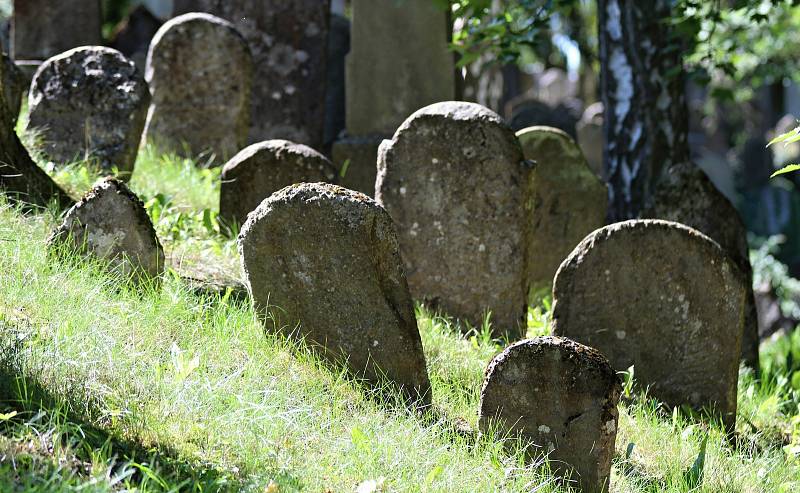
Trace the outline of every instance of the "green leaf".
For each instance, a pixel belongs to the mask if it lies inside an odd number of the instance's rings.
[[[692,466],[684,473],[684,477],[689,488],[692,489],[699,487],[702,483],[705,464],[708,436],[706,435],[700,445],[700,450],[696,459]]]
[[[800,170],[800,164],[790,164],[773,173],[770,177],[771,178],[784,174],[797,171]]]
[[[17,411],[12,411],[12,412],[4,414],[0,414],[0,422],[8,421],[14,417],[18,414]]]
[[[783,142],[787,141],[790,138],[800,133],[800,126],[790,131],[782,134],[772,139],[767,145],[768,147],[776,143]]]

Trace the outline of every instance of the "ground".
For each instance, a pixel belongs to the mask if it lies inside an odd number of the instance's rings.
[[[272,493],[298,491],[567,491],[548,474],[546,464],[525,465],[520,450],[504,448],[502,436],[476,434],[479,391],[485,367],[507,342],[492,340],[487,325],[464,333],[448,319],[418,307],[417,314],[433,388],[434,409],[423,415],[410,412],[384,392],[366,390],[341,372],[326,366],[302,347],[265,333],[248,304],[228,292],[197,294],[180,276],[210,276],[223,280],[238,277],[239,262],[234,242],[216,222],[219,171],[198,169],[193,162],[144,149],[130,185],[147,204],[172,266],[160,291],[131,292],[96,265],[50,262],[42,245],[58,218],[51,211],[25,215],[5,202],[0,207],[0,491],[248,491]],[[761,380],[743,368],[739,379],[739,410],[735,437],[727,438],[718,424],[709,424],[686,410],[667,410],[630,385],[636,377],[626,373],[611,491],[800,492],[800,332],[763,343]],[[51,172],[75,196],[88,189],[95,178],[83,163]],[[529,313],[529,335],[547,333],[547,300]],[[35,148],[35,136],[25,135],[29,145]]]

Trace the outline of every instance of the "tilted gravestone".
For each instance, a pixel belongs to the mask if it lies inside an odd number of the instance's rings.
[[[153,226],[141,200],[122,182],[113,178],[106,178],[93,187],[81,200],[66,213],[63,223],[54,231],[48,240],[48,246],[59,254],[75,252],[108,262],[112,271],[137,283],[147,280],[158,279],[163,272],[165,263],[164,253]]]
[[[44,144],[43,150],[49,159],[59,164],[90,158],[106,171],[116,167],[122,177],[128,177],[133,171],[150,98],[145,81],[133,63],[116,50],[98,46],[75,48],[48,60],[36,72],[29,94],[28,102],[30,111],[28,127],[40,129]]]
[[[484,432],[492,430],[521,439],[532,446],[528,453],[534,457],[547,456],[553,469],[559,477],[570,476],[580,487],[581,491],[608,491],[611,463],[614,454],[618,417],[617,405],[621,394],[621,384],[614,370],[604,356],[596,350],[565,338],[547,336],[518,342],[510,346],[492,360],[486,372],[481,394],[479,425]]]
[[[11,56],[16,60],[44,60],[75,47],[101,44],[101,24],[102,20],[100,0],[14,0]]]
[[[741,358],[752,368],[759,369],[759,354],[758,313],[752,286],[752,268],[749,258],[749,249],[747,241],[747,230],[736,208],[716,187],[702,170],[690,163],[672,167],[661,181],[651,204],[642,212],[642,217],[675,221],[698,230],[718,243],[749,280],[745,303],[745,323],[743,329]]]
[[[332,164],[326,157],[307,146],[283,140],[271,140],[249,146],[240,152],[224,166],[221,179],[220,206],[220,216],[226,223],[242,225],[250,212],[255,210],[263,200],[284,187],[301,182],[332,182],[335,177],[335,171]]]
[[[194,157],[202,153],[211,152],[220,163],[237,153],[246,143],[249,130],[253,61],[246,41],[230,22],[206,13],[190,13],[172,19],[161,27],[150,46],[145,75],[152,97],[145,132],[147,142],[156,144],[160,149]]]
[[[586,108],[576,126],[577,141],[583,152],[591,169],[599,176],[605,176],[603,168],[603,147],[604,143],[603,124],[603,107],[602,103],[598,102],[590,105]]]
[[[528,286],[530,295],[547,294],[551,291],[553,278],[560,264],[581,240],[592,231],[605,225],[608,202],[608,188],[589,167],[579,147],[565,132],[554,128],[537,126],[524,129],[517,133],[525,158],[534,162],[528,179],[530,190],[525,206],[529,216],[529,225],[527,247],[527,264]]]
[[[387,212],[367,196],[338,186],[322,183],[305,183],[284,188],[266,199],[248,218],[239,237],[239,249],[248,286],[256,308],[269,330],[303,338],[336,364],[345,361],[352,372],[372,383],[381,383],[383,376],[400,387],[407,397],[424,404],[430,404],[430,386],[412,301],[400,261],[395,228]]]
[[[250,143],[270,139],[286,139],[320,149],[323,143],[327,44],[329,24],[329,0],[195,0],[176,0],[174,13],[207,12],[232,22],[248,41],[254,60],[256,82],[253,86]]]
[[[711,408],[732,430],[735,423],[739,358],[744,320],[745,293],[748,288],[746,277],[715,242],[698,231],[677,223],[657,220],[633,220],[607,226],[588,235],[562,264],[555,278],[553,293],[552,334],[567,337],[597,349],[607,356],[616,370],[623,371],[634,365],[636,381],[654,397],[672,406],[687,404],[696,408]]]
[[[517,332],[524,318],[526,301],[524,265],[526,221],[524,209],[527,171],[524,167],[522,152],[513,132],[497,114],[477,104],[461,102],[445,102],[428,106],[411,115],[399,128],[391,141],[384,141],[379,151],[376,200],[388,210],[398,227],[402,255],[411,291],[415,298],[430,302],[451,315],[479,327],[486,311],[491,310],[495,330]]]
[[[454,55],[448,48],[449,36],[447,11],[429,0],[354,0],[352,4],[352,23],[351,48],[346,67],[346,136],[333,146],[334,163],[340,171],[348,163],[341,183],[370,195],[374,194],[377,149],[382,140],[392,135],[400,124],[417,109],[436,102],[453,100],[456,96]]]

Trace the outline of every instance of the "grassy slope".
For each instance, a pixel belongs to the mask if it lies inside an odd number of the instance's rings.
[[[0,396],[13,395],[0,409],[18,415],[0,415],[0,491],[12,491],[10,484],[36,484],[40,491],[103,491],[136,487],[144,491],[240,489],[254,491],[352,491],[364,481],[375,480],[386,491],[528,491],[541,484],[543,492],[557,489],[542,468],[523,466],[517,454],[505,453],[498,437],[476,437],[466,429],[475,427],[479,388],[486,363],[503,347],[480,330],[464,337],[446,320],[419,309],[418,317],[434,390],[435,413],[421,418],[376,397],[322,365],[302,349],[263,333],[248,306],[217,298],[197,298],[174,275],[166,280],[162,294],[124,292],[95,266],[69,266],[48,264],[41,244],[55,221],[51,214],[24,218],[6,206],[0,213]],[[622,405],[612,490],[618,491],[689,491],[693,484],[689,471],[707,436],[708,448],[700,491],[800,491],[800,463],[789,442],[800,445],[799,399],[782,373],[780,353],[789,345],[785,340],[764,347],[764,357],[777,368],[767,385],[742,372],[737,443],[727,443],[718,427],[705,425],[682,414],[669,415],[641,395]],[[215,219],[218,172],[196,170],[191,163],[144,152],[131,185],[146,201],[175,268],[224,276],[239,273],[234,243],[221,239]],[[55,176],[75,193],[87,189],[93,178],[78,165]],[[531,313],[531,333],[543,332],[547,314]]]

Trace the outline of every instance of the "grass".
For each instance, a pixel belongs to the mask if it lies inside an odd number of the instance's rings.
[[[221,296],[197,296],[176,274],[198,273],[235,279],[240,269],[234,242],[223,235],[216,218],[219,170],[198,170],[192,162],[144,150],[130,185],[145,201],[169,256],[171,268],[160,291],[130,292],[97,264],[49,263],[43,249],[44,238],[58,219],[51,213],[24,216],[6,204],[0,208],[0,491],[251,491],[255,492],[332,491],[567,491],[555,482],[544,464],[525,465],[520,449],[506,450],[502,436],[475,434],[479,391],[486,365],[505,343],[491,339],[488,323],[465,334],[448,319],[418,307],[417,314],[433,388],[434,410],[424,415],[412,414],[383,392],[369,390],[322,363],[300,345],[264,333],[248,304]],[[792,492],[800,490],[800,366],[800,335],[796,333],[762,345],[762,379],[743,369],[740,376],[737,435],[730,440],[717,424],[704,422],[685,410],[671,413],[642,393],[628,394],[620,407],[620,423],[612,479],[612,491]],[[77,196],[95,180],[80,163],[53,173],[58,181]],[[546,333],[548,306],[542,306],[529,313],[529,335]]]

